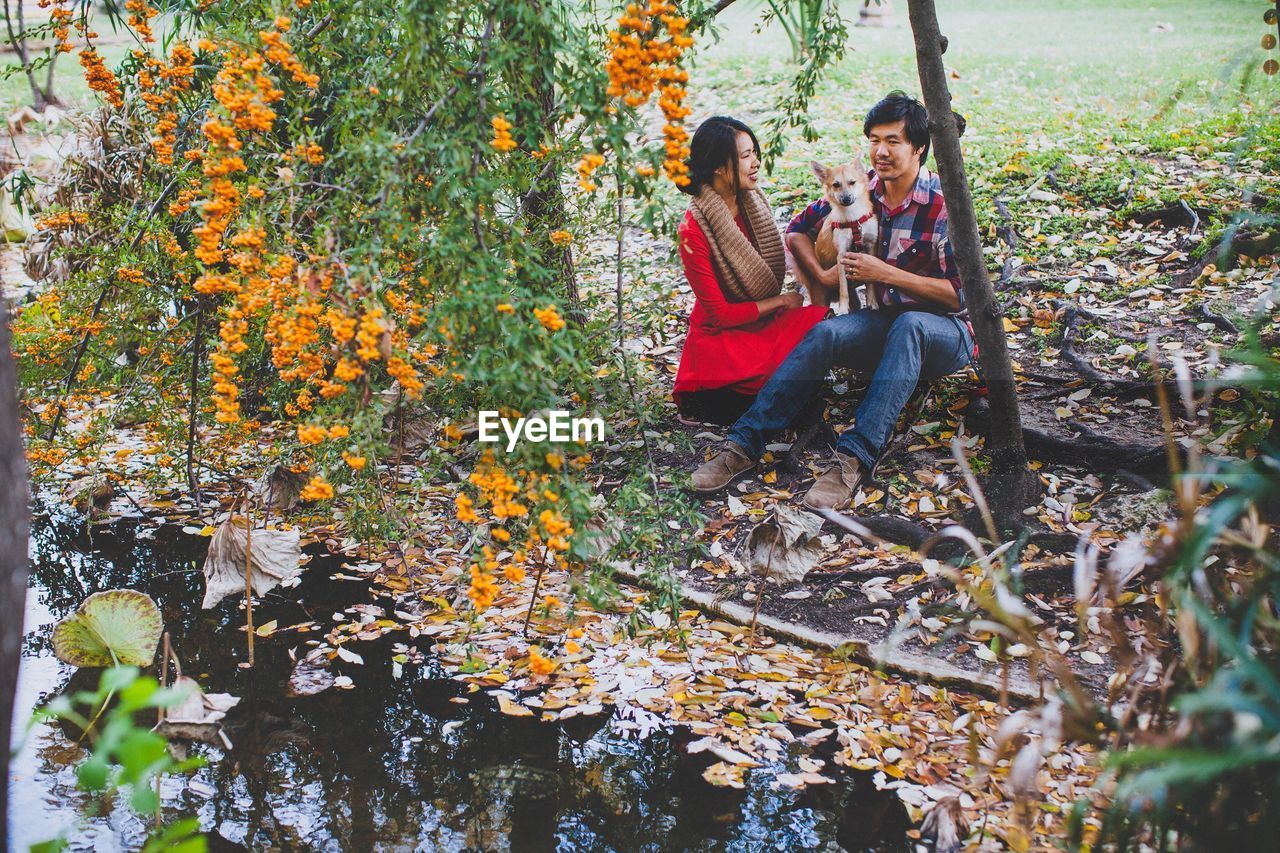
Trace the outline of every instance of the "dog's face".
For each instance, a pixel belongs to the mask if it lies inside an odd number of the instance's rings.
[[[859,155],[851,162],[830,167],[815,161],[810,162],[813,173],[823,185],[827,199],[833,206],[848,207],[861,199],[866,199],[868,195],[866,172]]]

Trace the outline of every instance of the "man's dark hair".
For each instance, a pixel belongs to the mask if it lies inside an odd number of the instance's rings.
[[[923,104],[900,90],[895,90],[873,106],[867,114],[864,121],[864,136],[869,137],[872,128],[881,125],[892,124],[904,119],[906,136],[913,147],[922,149],[920,156],[921,166],[926,162],[931,144],[927,111]]]
[[[737,136],[743,131],[750,136],[757,155],[761,151],[754,132],[744,123],[732,117],[716,115],[704,120],[694,133],[690,143],[690,155],[687,161],[689,183],[680,190],[691,195],[697,195],[703,186],[711,183],[716,170],[727,164],[731,164],[735,191],[740,188],[739,163]]]

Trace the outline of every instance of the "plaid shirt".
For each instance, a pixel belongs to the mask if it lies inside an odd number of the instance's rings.
[[[926,277],[948,279],[957,294],[961,315],[965,310],[964,296],[957,267],[948,237],[948,217],[939,179],[922,165],[913,189],[901,205],[890,211],[885,204],[879,177],[873,169],[867,173],[873,208],[878,218],[880,239],[873,252],[877,257],[906,271]],[[793,218],[787,227],[787,233],[805,233],[815,240],[830,209],[830,203],[821,198],[811,204]],[[939,307],[920,302],[895,288],[876,282],[877,295],[882,305],[944,313]]]

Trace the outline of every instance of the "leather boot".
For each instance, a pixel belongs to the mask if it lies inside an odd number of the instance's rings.
[[[837,452],[834,463],[822,474],[817,478],[803,500],[804,505],[813,509],[827,508],[840,511],[848,507],[855,491],[864,475],[863,466],[860,460],[854,456]]]
[[[751,460],[746,451],[734,442],[726,440],[722,448],[709,460],[697,468],[692,475],[692,487],[695,492],[704,493],[716,492],[724,488],[741,474],[754,468],[756,463]]]

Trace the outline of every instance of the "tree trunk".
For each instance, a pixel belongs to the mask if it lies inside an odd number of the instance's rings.
[[[27,577],[28,518],[26,467],[18,409],[16,380],[9,340],[7,299],[0,290],[0,624],[0,771],[0,851],[9,850],[7,834],[8,776],[13,710],[23,628]]]
[[[1013,527],[1021,521],[1021,510],[1035,501],[1039,491],[1039,481],[1028,468],[1016,388],[1002,320],[984,260],[975,211],[967,179],[942,58],[946,43],[940,33],[933,0],[908,0],[908,10],[915,43],[920,82],[928,114],[934,153],[948,211],[950,239],[959,269],[966,303],[979,349],[980,365],[989,390],[991,421],[986,444],[993,465],[986,485],[989,502],[1002,527]]]

